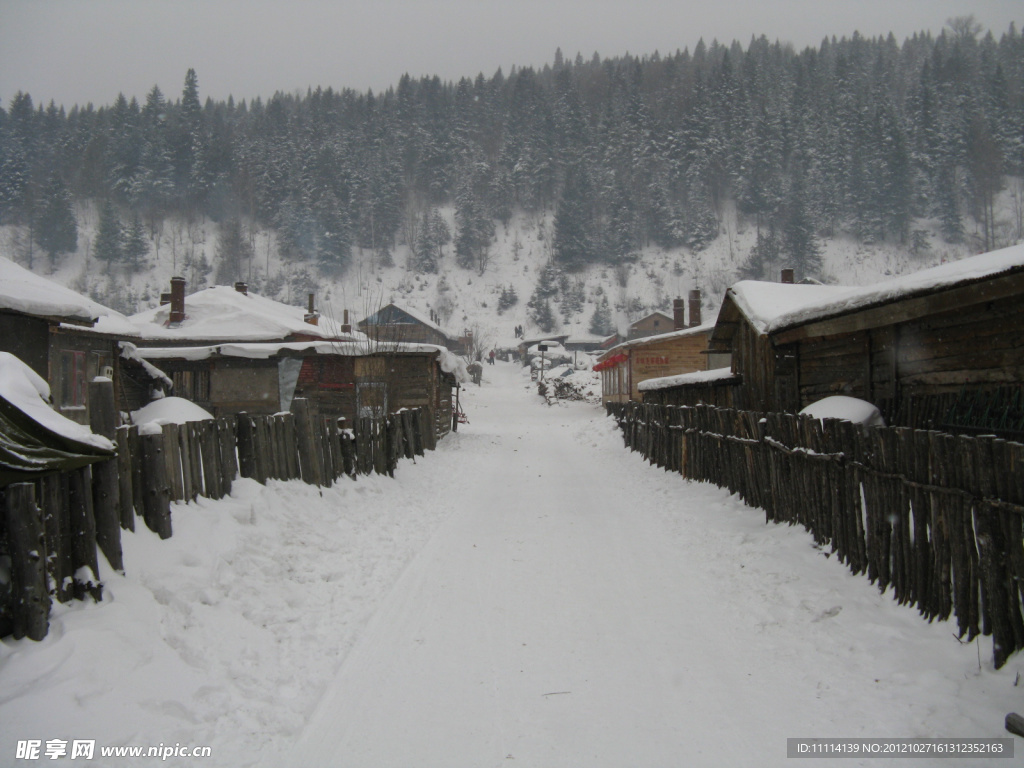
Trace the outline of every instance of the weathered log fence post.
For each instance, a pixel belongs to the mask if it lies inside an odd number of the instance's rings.
[[[142,450],[143,498],[144,519],[148,528],[157,533],[161,539],[171,538],[172,532],[170,506],[170,492],[163,451],[163,434],[142,434],[140,441]]]
[[[109,460],[95,464],[92,470],[92,486],[96,533],[96,541],[111,567],[119,571],[124,571],[120,533],[120,486],[118,478],[119,460],[115,457]],[[112,379],[98,377],[88,384],[89,396],[89,418],[91,431],[114,442],[117,436],[117,414]]]
[[[16,483],[5,487],[5,520],[12,564],[11,571],[11,581],[13,636],[17,639],[28,637],[33,640],[42,640],[48,632],[48,619],[51,602],[47,588],[46,571],[43,555],[46,551],[44,527],[42,512],[36,502],[35,487],[33,483]]]

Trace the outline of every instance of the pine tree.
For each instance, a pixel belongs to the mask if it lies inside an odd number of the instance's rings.
[[[352,239],[351,224],[347,211],[340,203],[333,193],[329,192],[319,201],[317,213],[317,222],[319,229],[316,246],[317,261],[322,270],[336,274],[340,274],[348,267],[351,260]]]
[[[124,235],[121,223],[111,201],[107,200],[101,208],[97,233],[92,246],[93,255],[97,260],[106,264],[108,270],[113,264],[122,260],[124,256]]]
[[[230,284],[245,278],[245,269],[253,255],[251,245],[244,233],[240,221],[236,216],[221,223],[216,251],[216,263],[215,280],[217,284]]]
[[[149,253],[149,243],[140,217],[135,215],[124,233],[123,247],[122,251],[124,261],[131,272],[140,272],[144,265],[144,257]]]
[[[595,245],[590,237],[594,227],[593,207],[593,193],[589,179],[583,169],[577,166],[568,171],[566,181],[558,205],[554,220],[554,232],[553,247],[554,255],[560,266],[569,271],[578,271],[595,261]]]
[[[66,186],[59,176],[54,175],[44,191],[35,220],[35,239],[48,254],[52,264],[58,254],[74,251],[77,247],[78,232],[76,220],[72,208],[71,196]]]
[[[603,296],[601,302],[595,306],[595,309],[590,322],[589,329],[590,333],[600,336],[608,336],[615,332],[611,310],[606,296]]]

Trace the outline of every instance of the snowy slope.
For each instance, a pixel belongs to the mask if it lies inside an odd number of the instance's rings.
[[[211,746],[211,758],[166,762],[215,766],[624,766],[787,766],[786,737],[1005,737],[1003,717],[1024,707],[1016,678],[1024,663],[1015,657],[1000,671],[991,669],[989,639],[961,646],[948,623],[930,624],[830,558],[800,528],[764,524],[764,516],[714,487],[686,482],[631,455],[600,408],[583,402],[546,407],[517,368],[485,365],[485,385],[461,391],[470,420],[429,455],[401,464],[395,479],[369,477],[320,491],[297,482],[239,482],[229,500],[174,506],[175,536],[163,542],[144,528],[124,536],[126,575],[103,571],[107,601],[58,607],[46,641],[0,641],[0,764],[12,764],[18,739],[97,739],[97,745]],[[115,765],[148,765],[152,760],[119,758]],[[950,765],[993,765],[991,761],[958,760]]]

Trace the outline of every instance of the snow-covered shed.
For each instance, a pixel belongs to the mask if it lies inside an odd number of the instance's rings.
[[[64,416],[80,424],[88,424],[88,382],[101,375],[112,379],[119,402],[122,394],[120,340],[138,340],[139,332],[123,315],[67,288],[36,274],[5,258],[0,257],[0,351],[12,353],[48,383],[56,407]]]
[[[443,329],[439,324],[411,309],[400,307],[394,303],[390,303],[358,322],[359,329],[376,341],[432,344],[450,349],[454,349],[459,346],[454,335]]]

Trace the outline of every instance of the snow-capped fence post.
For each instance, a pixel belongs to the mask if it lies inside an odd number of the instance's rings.
[[[123,571],[123,562],[120,533],[118,462],[116,457],[95,464],[92,469],[92,487],[96,532],[96,541],[111,567],[119,571]],[[90,430],[112,441],[116,439],[117,415],[112,379],[99,377],[88,383]]]
[[[42,640],[48,632],[48,619],[51,602],[47,588],[46,571],[44,559],[46,548],[42,511],[37,503],[34,483],[14,483],[5,488],[5,520],[11,560],[11,582],[13,637],[17,639],[28,637],[33,640]]]
[[[148,528],[158,534],[161,539],[171,538],[172,532],[170,509],[170,494],[163,451],[163,434],[147,434],[139,437],[142,451],[143,499],[144,519]]]
[[[353,432],[345,428],[340,435],[340,447],[344,469],[344,473],[354,480],[356,478],[358,465],[356,444]]]

